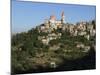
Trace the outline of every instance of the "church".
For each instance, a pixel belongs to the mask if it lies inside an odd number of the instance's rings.
[[[44,24],[45,26],[45,28],[52,30],[56,29],[55,30],[58,28],[62,28],[62,25],[65,24],[65,19],[64,12],[62,12],[61,15],[61,20],[57,20],[55,15],[51,15],[48,21],[47,19]]]

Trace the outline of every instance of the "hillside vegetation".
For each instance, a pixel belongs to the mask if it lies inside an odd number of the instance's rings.
[[[62,34],[60,38],[57,38],[50,41],[48,45],[43,44],[41,40],[38,40],[38,37],[41,36],[48,36],[50,33],[40,32],[39,33],[37,28],[33,28],[27,32],[18,33],[18,34],[12,36],[11,41],[11,57],[12,67],[11,65],[12,69],[12,73],[21,73],[26,72],[30,70],[37,70],[41,68],[48,68],[53,69],[58,67],[65,63],[65,60],[70,61],[71,61],[83,58],[88,55],[90,50],[91,50],[92,47],[93,49],[93,44],[95,44],[95,37],[90,37],[90,40],[87,39],[83,36],[74,36],[70,35],[70,33],[66,30],[64,31],[60,29],[55,30],[52,32],[51,33],[54,33],[56,36],[59,32],[60,33]],[[85,49],[85,47],[89,46],[89,50]],[[79,46],[81,45],[82,47],[78,47],[79,44]]]

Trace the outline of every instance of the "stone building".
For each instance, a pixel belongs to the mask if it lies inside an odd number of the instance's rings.
[[[46,30],[47,28],[49,32],[50,32],[57,29],[58,28],[62,28],[62,25],[65,24],[65,19],[64,12],[62,12],[61,15],[61,20],[57,20],[55,15],[51,15],[49,19],[46,19],[45,24],[44,22],[45,28]]]

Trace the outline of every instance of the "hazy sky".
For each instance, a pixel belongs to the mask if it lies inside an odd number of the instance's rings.
[[[50,15],[53,15],[51,14],[55,15],[57,20],[60,20],[61,18],[61,13],[63,10],[65,14],[65,18],[66,22],[73,23],[75,23],[81,21],[89,21],[93,19],[95,19],[96,15],[94,14],[96,14],[95,10],[96,10],[95,6],[78,5],[64,4],[57,4],[43,3],[29,2],[25,2],[15,1],[16,0],[12,1],[12,15],[11,13],[12,19],[12,31],[13,33],[17,32],[21,32],[26,31],[44,22],[45,19],[49,19]]]

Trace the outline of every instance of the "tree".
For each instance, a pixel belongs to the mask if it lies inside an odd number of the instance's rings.
[[[92,20],[93,28],[96,29],[96,21],[94,20]]]
[[[52,40],[49,42],[51,46],[56,45],[59,43],[57,40]]]

